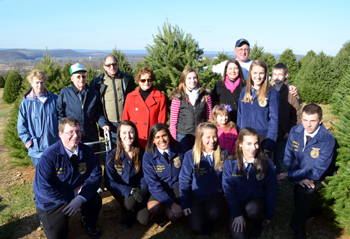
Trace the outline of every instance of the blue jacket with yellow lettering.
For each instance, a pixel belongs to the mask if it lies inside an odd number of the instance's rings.
[[[304,128],[302,124],[292,127],[289,136],[285,152],[284,162],[288,169],[288,180],[295,182],[305,179],[314,180],[321,180],[328,176],[332,175],[334,171],[335,140],[332,134],[321,124],[318,132],[304,148]]]
[[[238,103],[237,119],[237,123],[238,131],[245,127],[250,127],[256,130],[260,136],[266,136],[266,141],[264,147],[266,150],[273,151],[274,149],[278,134],[279,105],[279,92],[272,87],[269,91],[266,97],[266,101],[258,103],[258,95],[251,102],[245,103],[242,101],[245,95],[246,87],[244,87],[241,92]]]
[[[95,195],[99,187],[102,175],[102,171],[97,159],[96,159],[92,148],[81,143],[79,143],[79,147],[78,158],[73,166],[65,150],[61,140],[59,140],[44,151],[37,165],[33,187],[35,198],[35,202],[37,207],[43,210],[49,210],[54,208],[61,204],[68,204],[74,197],[74,189],[83,184],[81,191],[79,194],[88,201]]]
[[[251,169],[248,177],[245,169],[243,170],[243,174],[238,171],[237,164],[237,160],[226,159],[224,164],[223,177],[223,189],[226,195],[227,200],[230,207],[231,212],[231,216],[234,218],[243,215],[243,212],[240,204],[249,200],[257,198],[261,198],[265,200],[265,219],[270,220],[272,219],[274,212],[277,190],[277,181],[273,162],[269,160],[267,169],[265,173],[257,173],[254,167]]]
[[[110,152],[106,158],[105,167],[105,172],[104,176],[105,180],[104,182],[107,189],[114,193],[125,197],[129,196],[131,191],[133,187],[138,187],[146,189],[148,188],[146,183],[143,177],[143,172],[141,167],[137,173],[134,164],[130,165],[127,161],[127,159],[124,152],[121,153],[121,158],[123,165],[116,165],[115,160],[116,148]],[[141,147],[139,157],[142,159],[144,151]]]
[[[208,199],[211,195],[219,193],[223,193],[222,186],[222,174],[224,162],[225,158],[229,156],[228,151],[224,149],[222,153],[223,153],[223,158],[221,159],[220,166],[215,171],[215,167],[210,165],[206,158],[202,155],[199,166],[198,168],[194,163],[194,159],[192,154],[193,150],[188,151],[185,155],[183,165],[180,173],[179,182],[181,200],[182,208],[185,209],[190,208],[190,196],[192,195],[203,200]]]
[[[171,147],[170,152],[169,159],[170,163],[169,164],[162,154],[161,155],[156,146],[155,148],[155,154],[145,153],[143,157],[143,167],[144,177],[149,188],[149,191],[156,199],[167,207],[170,207],[175,201],[166,193],[166,189],[173,189],[179,187],[179,175],[186,150],[183,145],[183,144],[176,142],[175,146]]]

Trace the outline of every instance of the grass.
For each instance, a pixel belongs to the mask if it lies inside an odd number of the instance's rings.
[[[32,192],[33,172],[30,178],[25,178],[25,173],[34,170],[32,167],[27,168],[18,167],[14,168],[10,164],[15,161],[7,155],[11,152],[6,150],[3,141],[3,133],[12,105],[3,104],[2,100],[0,99],[0,194],[2,198],[0,202],[0,238],[9,239],[14,237],[20,231],[30,222],[33,224],[25,236],[17,236],[20,238],[38,238],[43,236],[43,232],[38,232],[34,229],[37,223],[37,219],[35,215],[35,205],[33,201],[33,190]],[[166,227],[160,229],[153,223],[146,227],[135,224],[131,230],[125,230],[118,222],[120,215],[120,210],[118,205],[108,191],[103,195],[109,195],[108,200],[104,202],[99,218],[98,224],[103,233],[103,238],[113,238],[117,236],[122,239],[141,238],[152,238],[156,239],[175,238],[181,239],[200,238],[198,239],[210,238],[219,239],[230,238],[227,228],[227,219],[228,206],[226,210],[224,219],[219,224],[215,225],[213,234],[210,237],[206,236],[194,236],[190,230],[186,219],[181,220],[179,223],[173,225],[169,223]],[[289,227],[289,223],[293,209],[293,185],[286,180],[279,186],[274,217],[270,225],[265,228],[261,237],[270,239],[277,238],[289,239],[293,238],[293,232]],[[322,215],[308,221],[307,226],[307,231],[309,238],[328,239],[340,238],[345,239],[345,236],[340,236],[331,230],[328,224],[331,220]],[[82,230],[79,225],[79,217],[71,220],[70,224],[73,230],[70,231],[72,238],[85,238]],[[321,105],[324,113],[324,120],[325,124],[336,121],[335,117],[331,113],[329,105]],[[2,96],[3,89],[0,89],[0,97]]]

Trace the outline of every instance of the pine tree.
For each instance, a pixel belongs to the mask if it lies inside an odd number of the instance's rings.
[[[264,53],[261,57],[260,59],[264,60],[266,63],[268,67],[269,71],[269,75],[272,76],[272,69],[275,64],[276,64],[276,60],[275,56],[270,53]]]
[[[213,61],[212,64],[214,65],[218,64],[222,62],[230,59],[230,57],[227,52],[226,52],[222,51],[224,52],[219,52],[216,57]]]
[[[19,166],[27,166],[32,165],[30,157],[27,155],[28,153],[27,149],[23,143],[20,139],[18,135],[17,126],[18,114],[20,105],[23,99],[24,94],[26,93],[31,86],[25,76],[21,87],[18,99],[16,100],[10,113],[10,117],[7,122],[4,134],[4,141],[7,148],[12,150],[9,156],[18,158],[13,162]]]
[[[311,51],[308,51],[306,55],[302,57],[299,61],[301,67],[305,64],[307,64],[312,61],[312,59],[316,57],[317,55],[313,50],[309,50]]]
[[[155,84],[157,89],[161,91],[167,95],[177,87],[179,82],[180,76],[183,70],[189,67],[193,67],[198,71],[200,66],[202,65],[201,58],[203,54],[203,49],[199,48],[198,42],[194,40],[191,34],[187,34],[176,25],[175,27],[166,22],[161,29],[158,28],[159,33],[155,36],[153,36],[154,40],[154,45],[147,45],[146,48],[148,55],[143,59],[141,63],[137,65],[138,67],[145,66],[151,66],[156,76],[156,80]],[[135,67],[135,74],[139,69]],[[201,79],[200,77],[201,82],[208,79]]]
[[[339,145],[337,152],[336,165],[339,167],[336,174],[325,179],[330,181],[327,186],[319,192],[326,200],[323,205],[327,208],[331,207],[331,211],[332,215],[335,219],[336,226],[341,229],[347,229],[347,234],[350,234],[349,228],[350,222],[350,203],[349,205],[350,197],[350,187],[349,183],[350,173],[350,147],[349,149],[350,141],[350,97],[348,94],[350,87],[347,92],[338,93],[338,102],[342,103],[335,103],[339,109],[337,116],[338,120],[334,126],[336,130],[334,135]],[[348,73],[345,78],[347,82],[350,82],[350,76]]]
[[[132,69],[130,64],[127,58],[125,53],[123,51],[119,50],[115,47],[112,51],[111,54],[115,56],[118,60],[119,65],[119,69],[124,72],[130,74],[132,74]]]
[[[4,88],[5,84],[5,82],[4,78],[0,75],[0,88]]]
[[[51,58],[51,57],[46,48],[46,53],[47,54],[43,55],[43,59],[38,63],[34,65],[33,69],[38,69],[42,71],[47,75],[46,88],[49,91],[53,93],[58,94],[63,87],[67,86],[68,83],[70,84],[70,80],[69,83],[66,78],[62,78],[60,70],[61,68],[60,64],[57,62],[55,62],[55,58]]]
[[[98,71],[94,70],[91,66],[87,68],[87,72],[85,73],[86,77],[86,83],[89,85],[92,80],[97,77],[97,72]]]
[[[264,51],[264,47],[256,45],[258,44],[256,42],[253,47],[251,49],[249,54],[249,58],[253,60],[258,59],[262,59],[261,57],[265,54]]]
[[[299,88],[300,88],[302,83],[303,83],[305,72],[308,71],[309,67],[308,66],[317,55],[316,54],[313,50],[310,50],[306,55],[299,60],[300,66],[301,66],[299,70],[297,75],[294,80],[293,83],[298,89],[298,91],[300,91]]]
[[[350,90],[350,70],[349,68],[348,73],[345,73],[333,94],[331,101],[332,103],[332,110],[333,114],[337,115],[340,113],[341,107],[338,107],[346,100],[346,96],[349,94]]]
[[[21,88],[22,82],[23,80],[19,73],[16,70],[12,70],[8,75],[6,80],[3,95],[3,101],[6,103],[11,103],[15,102],[19,94],[19,92]]]
[[[333,73],[332,77],[334,80],[334,87],[336,88],[343,77],[350,69],[350,40],[343,45],[343,46],[333,60],[330,68]]]
[[[314,103],[318,104],[320,103],[325,104],[329,103],[330,100],[334,91],[334,81],[331,77],[332,73],[330,70],[330,66],[333,59],[322,52],[318,56],[313,59],[310,63],[303,66],[303,72],[298,77],[298,90],[303,100],[308,103]]]
[[[293,84],[295,83],[293,82],[299,70],[299,65],[296,58],[295,54],[294,54],[292,49],[286,49],[280,56],[278,63],[284,63],[289,69],[289,74],[288,78],[290,83]]]

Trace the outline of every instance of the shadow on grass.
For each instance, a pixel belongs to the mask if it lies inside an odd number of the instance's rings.
[[[0,238],[5,239],[9,239],[13,238],[13,235],[17,227],[20,223],[19,217],[15,216],[11,216],[4,225],[0,226]]]

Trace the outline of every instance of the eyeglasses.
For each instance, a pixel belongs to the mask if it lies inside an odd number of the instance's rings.
[[[75,76],[78,77],[76,78],[80,80],[82,77],[82,79],[86,79],[86,75],[79,75]]]
[[[142,83],[145,83],[146,81],[151,83],[153,80],[151,79],[140,79],[141,84]]]
[[[64,133],[71,137],[72,136],[73,136],[75,132],[77,135],[81,135],[82,130],[81,132],[81,130],[77,130],[73,131],[63,132]]]
[[[105,64],[106,67],[109,68],[112,66],[115,67],[119,64],[117,63],[113,63],[109,64]]]
[[[249,48],[237,48],[238,53],[239,52],[244,52],[242,51],[247,52],[251,49]]]

